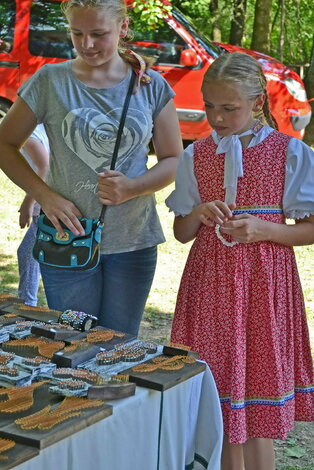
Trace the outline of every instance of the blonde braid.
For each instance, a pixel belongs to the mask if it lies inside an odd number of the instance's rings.
[[[263,106],[261,110],[254,114],[254,117],[258,119],[264,124],[268,125],[278,130],[278,126],[276,121],[272,115],[270,109],[269,104],[269,100],[267,90],[267,81],[262,69],[261,65],[260,67],[260,81],[261,89],[262,89],[265,96],[265,100]]]
[[[270,111],[269,102],[267,93],[265,93],[265,99],[264,104],[262,110],[263,115],[268,125],[278,130],[278,126],[276,121]]]

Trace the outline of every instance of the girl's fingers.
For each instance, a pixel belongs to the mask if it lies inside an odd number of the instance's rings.
[[[248,223],[248,219],[252,219],[252,217],[255,217],[248,214],[241,214],[233,216],[232,220],[228,220],[224,222],[223,227],[224,229],[228,229],[228,228],[232,229],[241,227],[247,224]]]
[[[227,221],[223,223],[221,229],[226,231],[230,231],[242,227],[247,224],[242,220],[230,220],[232,221]]]
[[[121,172],[114,170],[104,170],[103,172],[98,174],[98,182],[100,183],[102,182],[105,177],[106,179],[112,177],[121,176],[122,174]]]
[[[84,235],[85,233],[84,229],[78,219],[81,215],[80,211],[74,206],[74,208],[69,208],[62,211],[54,212],[52,215],[48,209],[47,211],[43,210],[52,223],[58,232],[62,235],[65,235],[64,230],[61,224],[63,223],[66,227],[76,235]]]
[[[245,214],[241,214],[235,215],[233,216],[233,220],[238,220],[247,219],[252,217],[252,215],[244,213]]]
[[[63,218],[51,217],[50,219],[53,224],[57,230],[61,235],[64,235],[64,230],[60,222],[61,222],[71,231],[76,235],[82,235],[86,234],[81,224],[77,218],[70,219],[69,217],[65,216],[61,217]]]
[[[231,204],[229,208],[223,201],[217,200],[202,204],[199,209],[200,214],[199,216],[201,222],[208,226],[212,226],[216,224],[222,225],[226,222],[233,216],[232,209],[236,205],[232,205]]]
[[[232,217],[232,213],[227,206],[223,206],[213,205],[211,204],[207,207],[208,211],[209,217],[217,223],[221,225],[222,224],[230,218]]]
[[[215,225],[214,221],[211,221],[213,220],[207,218],[203,213],[200,217],[200,219],[203,224],[208,226],[211,227]]]

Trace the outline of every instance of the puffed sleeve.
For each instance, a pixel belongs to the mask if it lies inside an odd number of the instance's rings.
[[[165,202],[168,208],[175,213],[176,216],[186,216],[191,212],[193,208],[200,204],[201,202],[197,181],[194,172],[194,157],[193,144],[191,144],[181,154],[178,165],[175,182],[175,189],[166,200]]]
[[[286,217],[294,219],[301,219],[314,214],[314,153],[312,149],[300,140],[292,138],[289,143],[287,155],[286,168],[285,185],[283,201],[283,210]]]

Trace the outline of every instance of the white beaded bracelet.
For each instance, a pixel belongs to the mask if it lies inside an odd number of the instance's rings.
[[[226,246],[231,247],[232,247],[239,243],[236,241],[229,242],[229,241],[224,238],[220,231],[220,225],[218,224],[216,224],[215,228],[215,232],[218,239]]]

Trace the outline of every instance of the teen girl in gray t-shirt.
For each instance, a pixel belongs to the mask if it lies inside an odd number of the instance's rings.
[[[124,0],[70,0],[63,5],[70,28],[72,41],[77,53],[75,60],[43,66],[19,91],[19,97],[2,123],[0,130],[1,166],[10,178],[34,197],[57,229],[62,233],[61,221],[76,234],[83,234],[78,217],[98,218],[102,204],[108,205],[101,247],[102,256],[100,265],[93,271],[65,271],[45,266],[41,270],[49,307],[61,310],[76,309],[98,316],[100,325],[136,335],[154,274],[156,261],[156,245],[164,240],[155,207],[154,191],[161,189],[173,181],[178,156],[182,148],[177,116],[172,99],[174,94],[166,82],[157,72],[149,71],[145,78],[151,83],[140,83],[131,98],[115,171],[108,170],[124,101],[132,69],[139,69],[139,61],[128,53],[118,53],[119,40],[127,35],[128,21]],[[47,184],[40,180],[20,158],[18,150],[37,123],[43,123],[49,139],[51,154]],[[148,145],[152,137],[158,164],[148,170],[146,166]]]

